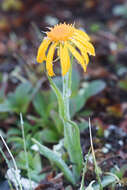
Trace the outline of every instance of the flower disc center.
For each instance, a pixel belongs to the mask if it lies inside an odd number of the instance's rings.
[[[58,25],[57,25],[48,32],[47,31],[47,36],[50,40],[51,38],[51,41],[59,42],[60,41],[65,41],[69,39],[71,36],[72,38],[72,36],[74,32],[74,27],[71,25],[64,24],[60,24]]]

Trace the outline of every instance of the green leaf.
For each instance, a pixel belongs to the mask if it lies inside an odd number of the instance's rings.
[[[55,131],[54,131],[50,129],[44,129],[42,133],[42,141],[50,143],[53,143],[58,142],[59,138],[58,132],[57,134]]]
[[[14,111],[10,104],[8,103],[10,102],[5,101],[7,102],[5,102],[1,104],[0,105],[0,112],[3,112],[1,113],[5,112],[9,112]]]
[[[14,128],[12,128],[8,130],[7,134],[8,136],[15,135],[21,135],[21,130]]]
[[[16,142],[22,145],[23,145],[23,139],[20,137],[11,137],[8,139],[7,140],[8,143],[13,142],[13,143]]]
[[[85,97],[88,98],[95,95],[99,93],[103,90],[104,90],[105,86],[106,88],[106,83],[104,81],[100,80],[96,80],[91,82],[87,85],[87,83],[84,87],[84,92],[85,90],[84,94],[85,92]]]
[[[127,91],[127,79],[119,81],[118,86],[122,89],[126,91]]]
[[[57,76],[52,79],[55,84],[59,89],[60,90],[62,91],[62,78],[63,77]]]
[[[43,131],[43,130],[40,131],[39,129],[39,131],[35,133],[32,137],[39,141],[39,142],[43,143],[42,139]]]
[[[37,172],[39,171],[33,170],[28,171],[30,172],[30,176],[33,181],[40,183],[40,181],[41,181],[45,178],[45,174],[41,174]]]
[[[72,190],[72,186],[68,185],[70,186],[65,187],[65,190]]]
[[[75,97],[70,100],[70,114],[72,118],[79,110],[80,112],[80,110],[85,104],[86,100],[84,96],[84,92],[83,94],[79,94]]]
[[[21,97],[22,95],[26,95],[30,94],[30,93],[32,89],[32,84],[29,82],[24,82],[26,83],[21,83],[16,89],[15,93],[17,97]]]
[[[61,169],[61,170],[64,174],[67,179],[73,184],[75,184],[75,181],[71,171],[62,159],[58,155],[48,148],[42,145],[36,140],[32,138],[32,140],[36,145],[37,143],[37,145],[39,149],[40,154],[41,154],[51,161],[52,162],[59,168]]]
[[[41,172],[42,168],[41,159],[39,153],[36,153],[34,157],[33,156],[32,165],[33,169],[39,173]]]
[[[48,76],[49,81],[52,88],[56,95],[58,100],[59,110],[59,114],[62,120],[64,117],[64,103],[62,95],[60,91],[51,78],[51,77]]]
[[[32,91],[32,87],[31,83],[28,82],[24,83],[23,83],[19,85],[16,89],[15,93],[13,94],[12,92],[9,97],[11,102],[12,106],[13,107],[15,108],[17,113],[25,113],[27,110],[29,104],[31,100]]]
[[[45,119],[47,116],[47,112],[46,114],[47,110],[47,101],[45,100],[47,100],[42,93],[37,93],[37,94],[34,99],[33,102],[33,106],[34,104],[35,109],[39,115],[43,116]]]
[[[62,120],[60,119],[58,113],[57,113],[54,111],[52,111],[50,115],[50,116],[54,122],[54,126],[55,124],[54,128],[55,126],[57,130],[60,135],[63,136],[64,127],[63,124]]]
[[[8,94],[7,99],[1,104],[0,105],[0,112],[14,112],[18,113],[23,112],[21,113],[26,113],[28,106],[31,100],[31,95],[32,87],[31,83],[27,82],[25,83],[23,83],[19,85],[16,89],[14,93],[12,93],[12,92]]]
[[[19,147],[20,149],[23,148],[23,139],[20,137],[13,136],[15,137],[11,136],[13,137],[8,137],[7,142],[9,143],[13,143],[14,147],[18,149]]]
[[[114,176],[108,175],[110,176],[104,176],[101,182],[102,186],[105,187],[115,182],[116,182],[116,178]],[[93,184],[93,189],[96,190],[100,190],[100,185],[99,184],[95,184],[94,186]]]
[[[104,89],[106,86],[105,82],[104,82],[100,80],[95,80],[97,81],[93,81],[88,83],[84,83],[84,88],[81,89],[77,95],[78,96],[73,97],[71,100],[70,105],[71,117],[73,117],[76,113],[77,112],[81,110],[85,104],[88,99],[93,96],[97,94],[103,90],[104,90]]]
[[[36,155],[31,153],[29,150],[27,153],[27,157],[29,165],[29,168],[32,170],[36,170],[36,168],[38,163],[39,161],[39,164],[40,170],[37,172],[40,172],[42,168],[41,166],[41,162],[40,164],[39,159],[35,159]],[[26,158],[25,153],[26,152],[22,151],[17,155],[16,160],[19,168],[27,171],[27,162]],[[37,160],[38,162],[37,162],[35,166],[35,163]]]
[[[83,160],[82,151],[80,143],[80,134],[78,126],[73,122],[69,120],[67,120],[65,124],[65,142],[67,146],[67,148],[71,161],[73,165],[73,171],[76,181],[78,181],[79,177],[80,177],[83,166]],[[67,125],[68,124],[70,125]]]
[[[78,123],[79,129],[81,132],[88,128],[89,126],[89,125],[88,121],[83,121],[82,123]]]
[[[79,88],[80,82],[81,79],[80,74],[76,67],[73,67],[72,70],[72,82],[71,86],[72,92],[72,96],[74,96],[77,92]]]
[[[25,155],[24,151],[22,151],[17,155],[16,160],[16,161],[18,168],[25,170],[27,170],[26,166],[26,162]],[[31,154],[29,153],[26,155],[28,156],[28,160],[30,160],[30,158]]]
[[[90,117],[93,113],[93,111],[89,109],[85,110],[84,110],[78,113],[79,116],[84,117]]]
[[[31,170],[35,170],[39,173],[42,169],[41,161],[40,156],[38,153],[34,154],[32,152],[28,151],[27,154],[27,155],[29,166]],[[20,168],[27,170],[26,166],[27,164],[25,153],[26,152],[22,151],[17,155],[16,159],[19,164],[20,164]]]
[[[47,91],[42,91],[36,94],[36,95],[33,101],[33,104],[36,110],[40,116],[46,119],[49,117],[49,112],[50,114],[51,109],[54,109],[54,96],[53,98],[54,93],[50,93],[52,92],[49,90]],[[55,96],[55,100],[56,102],[56,98]]]
[[[29,166],[29,174],[32,180],[34,180],[38,182],[44,178],[44,174],[42,175],[40,175],[40,172],[42,169],[41,161],[39,153],[33,154],[32,152],[28,151],[27,153],[27,157],[29,165],[28,168]],[[25,153],[26,152],[22,151],[17,155],[16,160],[18,168],[23,170],[27,172],[28,171],[27,168],[27,163]]]

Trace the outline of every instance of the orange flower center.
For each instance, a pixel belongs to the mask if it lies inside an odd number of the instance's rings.
[[[60,41],[65,41],[69,39],[71,36],[72,38],[72,36],[74,32],[74,27],[71,25],[67,24],[63,23],[65,24],[61,24],[57,25],[48,32],[47,33],[47,37],[53,41],[57,42]]]

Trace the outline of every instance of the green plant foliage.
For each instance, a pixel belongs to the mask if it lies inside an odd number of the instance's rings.
[[[36,181],[38,182],[45,176],[43,175],[38,174],[40,173],[42,169],[42,165],[40,155],[37,153],[28,151],[27,155],[29,164],[29,170],[31,179]],[[23,151],[22,150],[16,158],[16,160],[18,168],[23,169],[21,170],[26,171],[26,167],[27,169],[26,165],[27,165],[25,157],[25,152]]]
[[[113,11],[114,15],[119,16],[124,16],[122,17],[127,18],[127,4],[122,4],[124,5],[118,5],[114,7]]]
[[[71,117],[73,117],[76,113],[82,109],[88,99],[93,96],[97,94],[103,90],[104,90],[104,89],[106,86],[105,82],[104,82],[100,80],[95,80],[95,81],[84,83],[84,87],[81,89],[80,90],[77,95],[71,98],[70,107]]]
[[[68,105],[67,106],[67,101],[66,101],[70,93],[69,93],[71,89],[71,78],[68,72],[68,75],[66,75],[63,81],[63,91],[65,90],[65,92],[63,92],[63,96],[62,96],[61,92],[52,79],[49,77],[50,84],[57,97],[59,109],[59,113],[60,117],[64,124],[64,143],[68,153],[71,161],[73,164],[73,172],[75,179],[75,181],[78,181],[82,170],[82,162],[83,164],[82,152],[80,144],[80,138],[79,129],[77,125],[73,122],[69,120],[69,116],[66,111],[68,109],[66,109]]]
[[[50,90],[46,90],[42,91],[40,90],[35,93],[35,89],[30,82],[23,83],[18,86],[13,93],[9,93],[6,98],[1,92],[1,97],[0,112],[9,112],[18,114],[21,113],[25,114],[24,129],[26,141],[26,147],[28,151],[28,160],[30,164],[30,176],[32,180],[39,181],[45,176],[39,174],[42,167],[39,154],[35,154],[35,153],[31,148],[33,144],[31,137],[38,141],[38,143],[42,143],[40,150],[41,154],[47,157],[48,159],[53,161],[62,171],[66,177],[70,182],[74,184],[76,179],[78,181],[80,175],[82,170],[82,156],[80,144],[80,135],[79,130],[82,131],[88,127],[88,122],[86,121],[79,123],[79,127],[74,123],[68,120],[67,119],[64,112],[64,103],[62,94],[60,91],[62,88],[62,80],[58,77],[56,77],[52,80],[49,76],[49,80],[52,88],[54,90],[55,94]],[[80,84],[80,75],[77,70],[73,69],[72,74],[72,79],[71,106],[71,115],[73,116],[82,109],[86,102],[90,97],[95,95],[105,88],[105,83],[99,80],[91,82],[85,83],[79,92]],[[7,135],[7,142],[13,145],[13,152],[16,157],[19,169],[21,169],[28,177],[25,156],[23,150],[23,141],[20,127],[20,123],[16,123],[17,128],[9,128]],[[48,143],[57,143],[63,135],[64,131],[63,118],[66,124],[70,127],[66,132],[68,136],[67,141],[69,145],[70,155],[74,155],[69,159],[73,164],[73,175],[71,171],[61,158],[57,157],[52,150],[46,149],[43,144]],[[30,102],[33,107],[32,115],[35,111],[35,116],[28,114],[27,113]],[[60,118],[57,112],[59,106],[59,112],[61,117]],[[32,120],[34,124],[30,124]],[[57,99],[58,97],[58,107],[57,104]],[[55,93],[57,97],[56,99]],[[79,154],[76,153],[79,152]]]
[[[123,80],[120,80],[118,84],[119,87],[124,90],[127,91],[127,79]]]
[[[119,180],[123,180],[121,179],[123,178],[125,173],[127,169],[127,164],[123,165],[120,169],[119,167],[117,168],[118,167],[111,168],[110,172],[116,175],[119,179]]]
[[[89,124],[88,121],[84,120],[83,122],[79,123],[78,122],[78,126],[80,131],[83,131],[88,128]]]
[[[95,181],[91,181],[89,185],[86,189],[87,190],[94,190],[92,186]]]
[[[59,168],[61,169],[61,170],[64,174],[67,179],[73,184],[75,184],[75,181],[71,171],[65,163],[61,158],[62,157],[60,157],[55,153],[51,150],[45,146],[41,145],[37,140],[33,139],[32,140],[36,145],[37,143],[37,145],[39,149],[40,154],[41,154],[47,158],[52,162]]]
[[[20,130],[16,128],[13,128],[9,129],[7,133],[7,137],[8,137],[12,135],[13,136],[17,135],[21,135],[21,130]]]
[[[13,135],[8,136],[7,142],[10,143],[14,144],[13,145],[13,149],[15,150],[15,152],[19,153],[22,149],[23,151],[23,140],[21,134],[19,136]],[[27,149],[31,149],[30,148],[32,145],[31,140],[32,134],[27,134],[26,137],[26,143]]]
[[[71,121],[66,121],[69,125],[65,127],[65,141],[67,148],[70,158],[70,159],[73,164],[73,171],[75,178],[76,181],[78,181],[83,167],[83,161],[82,152],[80,144],[80,136],[79,129],[76,123]]]
[[[79,71],[78,71],[76,66],[74,64],[74,67],[72,69],[72,77],[71,90],[71,94],[72,92],[71,96],[75,96],[77,93],[79,89],[81,77]],[[62,91],[62,78],[60,77],[55,77],[52,79],[55,84],[60,91]]]
[[[116,178],[113,176],[107,175],[106,177],[105,175],[101,181],[101,185],[102,183],[103,188],[111,184],[116,182]],[[93,189],[96,190],[100,190],[100,185],[99,184],[95,184],[94,186],[93,184]]]
[[[50,116],[56,128],[58,133],[59,133],[59,136],[63,137],[63,126],[64,128],[62,121],[59,117],[58,113],[52,110],[50,113]]]
[[[33,104],[36,111],[40,116],[44,118],[45,121],[48,120],[49,115],[52,108],[54,108],[54,104],[51,98],[52,98],[51,95],[50,91],[44,92],[44,91],[42,92],[38,92],[36,95],[33,100]]]
[[[5,87],[3,85],[0,90],[0,102],[1,104],[4,100],[5,96]]]
[[[26,112],[28,108],[29,102],[30,104],[31,98],[32,87],[31,83],[28,82],[20,84],[16,89],[15,92],[12,93],[12,92],[8,94],[6,99],[0,104],[0,112],[13,112],[18,113],[22,112],[23,114],[26,113]]]
[[[11,137],[9,137],[7,141],[9,143],[14,143],[14,148],[16,149],[17,148],[18,149],[23,147],[23,139],[21,137],[13,136]]]
[[[51,77],[48,76],[48,78],[50,82],[50,84],[57,97],[58,101],[59,109],[59,114],[62,120],[64,117],[64,103],[62,95],[59,89],[56,85],[51,78]]]
[[[35,118],[35,120],[38,125],[43,127],[44,128],[42,137],[42,141],[50,143],[57,142],[58,142],[59,138],[62,137],[63,133],[63,124],[56,111],[56,100],[50,90],[46,92],[41,92],[37,93],[33,101],[33,105],[38,114],[39,114],[40,118],[36,120]]]
[[[53,143],[54,143],[58,142],[59,138],[57,133],[54,131],[50,129],[44,129],[42,134],[42,138],[44,142]]]
[[[93,23],[90,27],[91,32],[98,32],[100,29],[101,28],[100,23]]]
[[[71,90],[71,95],[72,97],[76,95],[78,92],[80,84],[81,78],[79,71],[78,72],[77,68],[73,67],[75,68],[72,68],[72,77]]]

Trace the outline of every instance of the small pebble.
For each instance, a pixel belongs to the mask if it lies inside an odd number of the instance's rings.
[[[116,128],[116,126],[114,125],[110,125],[108,129],[111,130],[115,130]]]
[[[109,149],[113,148],[112,147],[111,144],[107,144],[109,143],[105,144],[105,147]]]
[[[104,133],[104,137],[107,138],[109,137],[110,133],[110,131],[109,130],[105,130]]]
[[[53,26],[57,24],[59,23],[57,22],[59,22],[57,18],[49,15],[45,17],[45,21],[48,25]]]
[[[89,159],[87,160],[91,163],[93,163],[93,158],[92,154],[90,154],[88,159],[87,157],[88,157],[88,153],[85,157],[85,160]]]
[[[124,146],[122,145],[124,144],[122,140],[119,140],[118,142],[120,146]]]
[[[109,152],[109,149],[105,147],[103,147],[102,150],[102,152],[106,154],[107,153]]]
[[[39,151],[39,149],[37,145],[35,144],[31,146],[31,149],[35,151]]]

